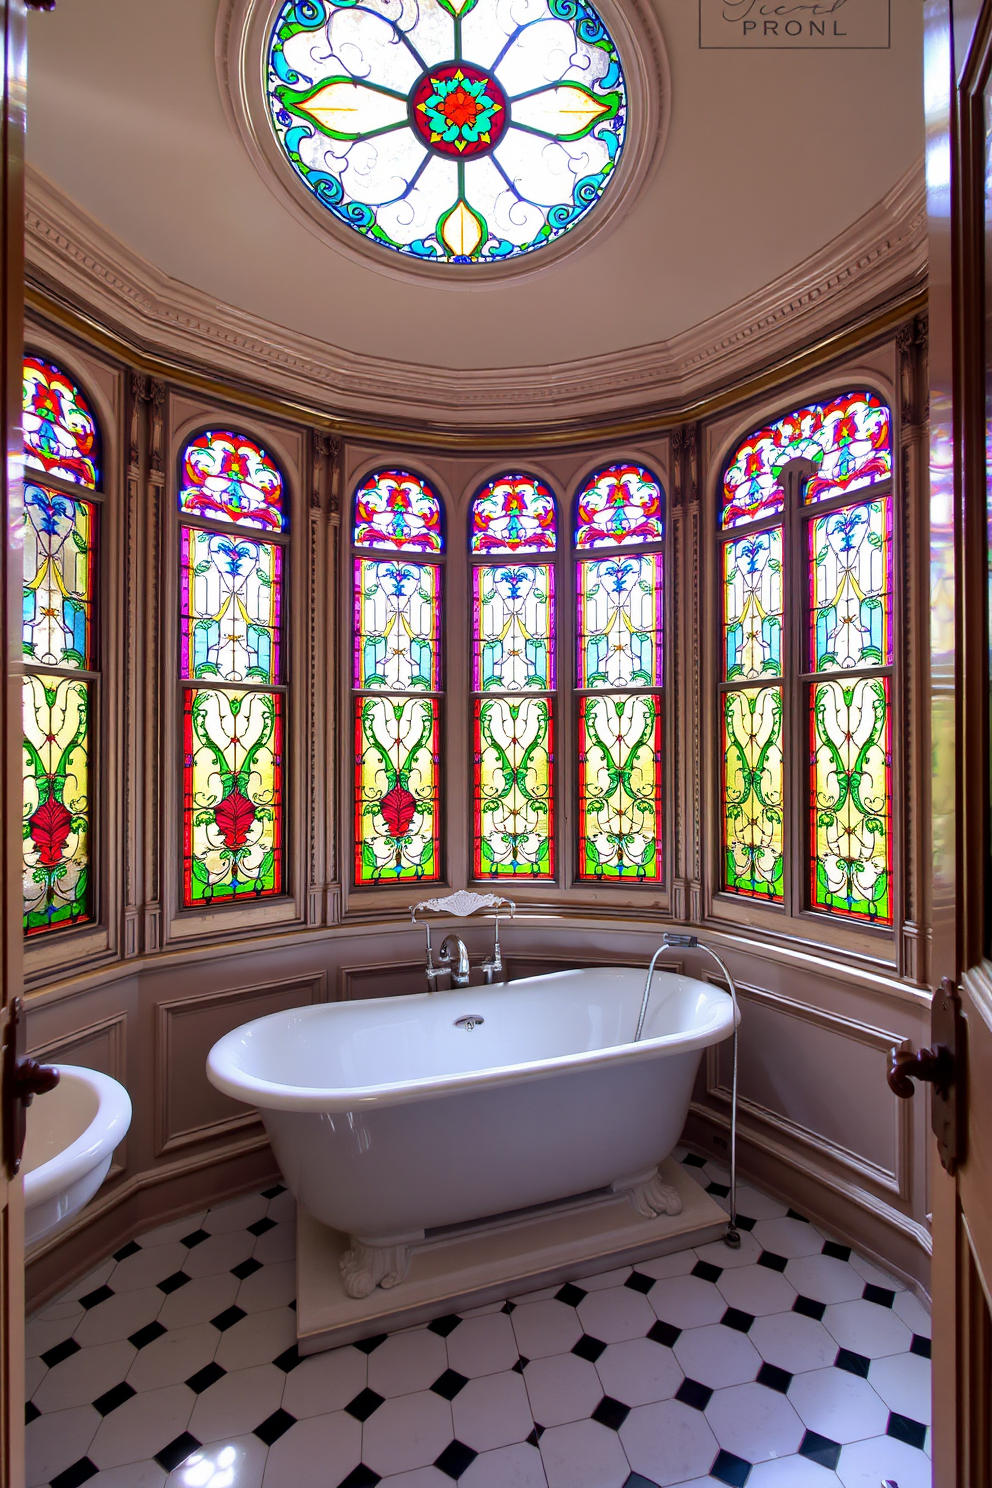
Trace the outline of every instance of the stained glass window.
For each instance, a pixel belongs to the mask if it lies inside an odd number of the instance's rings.
[[[576,685],[579,690],[578,713],[579,878],[598,881],[658,883],[663,877],[662,768],[663,712],[662,706],[664,593],[663,578],[664,495],[658,479],[643,466],[621,462],[591,473],[576,497],[574,534],[576,582]]]
[[[583,549],[602,545],[631,546],[662,540],[663,535],[663,498],[660,484],[649,471],[635,464],[615,464],[591,476],[577,497],[576,548]]]
[[[43,673],[29,673],[24,680],[24,932],[29,936],[61,928],[92,918],[89,879],[90,847],[90,739],[91,683]]]
[[[556,661],[555,569],[552,562],[521,563],[511,554],[553,554],[558,543],[554,494],[538,479],[509,473],[489,482],[475,497],[470,509],[470,547],[473,557],[472,686],[475,693],[473,733],[473,872],[477,879],[524,878],[547,881],[555,876],[554,831],[554,748]]]
[[[24,358],[23,413],[25,466],[37,475],[24,482],[22,640],[23,654],[23,909],[25,934],[30,937],[94,920],[94,890],[92,866],[93,727],[99,693],[96,603],[100,506],[99,430],[84,393],[63,369],[37,355]]]
[[[441,876],[438,794],[440,724],[443,516],[440,498],[427,482],[407,470],[384,470],[365,477],[355,492],[353,539],[353,677],[355,788],[355,885],[361,887],[414,880],[435,881]],[[387,550],[381,557],[364,556],[367,549]]]
[[[430,485],[418,476],[402,470],[386,470],[369,475],[356,491],[355,508],[354,544],[356,548],[376,548],[426,554],[440,554],[443,550],[442,511],[440,500]]]
[[[355,4],[353,0],[285,0],[276,13],[268,45],[266,87],[272,129],[291,170],[335,220],[377,245],[423,263],[500,263],[552,243],[582,220],[608,188],[623,151],[627,111],[626,88],[618,48],[589,0],[531,0],[523,9],[494,0],[396,0],[396,4]]]
[[[892,783],[893,557],[890,411],[873,392],[857,391],[801,408],[755,432],[739,445],[724,476],[721,521],[733,534],[721,538],[723,579],[722,804],[725,890],[797,910],[810,909],[881,925],[892,924]],[[804,876],[786,871],[792,854],[807,862],[805,897],[797,901],[793,886]],[[802,798],[789,803],[785,782],[797,783],[808,778],[805,815]],[[784,554],[793,552],[802,568],[789,591]],[[788,613],[782,596],[805,588],[806,599]],[[800,480],[784,481],[784,466],[801,457]],[[785,722],[806,714],[809,723],[791,733]],[[852,503],[849,492],[865,490],[866,499]],[[767,677],[783,677],[783,684],[767,685]]]
[[[25,356],[23,367],[23,412],[24,458],[26,467],[71,483],[94,489],[100,485],[99,437],[95,418],[81,390],[58,366],[39,357]]]
[[[191,688],[184,691],[184,898],[188,908],[278,892],[282,884],[282,697],[279,693]]]
[[[180,514],[180,619],[179,674],[182,697],[184,822],[183,839],[183,908],[200,909],[285,892],[284,739],[286,697],[283,651],[283,600],[289,516],[282,476],[272,456],[255,440],[241,432],[208,430],[189,441],[181,460],[178,495]]]
[[[241,527],[260,528],[276,532],[284,530],[288,524],[284,502],[282,477],[273,459],[258,443],[243,435],[229,431],[208,430],[196,437],[187,447],[184,455],[179,504],[181,512],[187,516],[237,523]]]
[[[729,528],[783,511],[784,491],[780,478],[783,469],[793,458],[811,460],[816,471],[806,485],[805,500],[809,503],[830,499],[891,477],[890,409],[873,393],[855,390],[823,403],[812,403],[753,433],[739,445],[724,475],[721,527]]]
[[[553,495],[541,481],[528,476],[508,475],[492,481],[475,497],[472,509],[471,549],[473,553],[494,555],[524,553],[553,552],[555,548],[555,509]]]

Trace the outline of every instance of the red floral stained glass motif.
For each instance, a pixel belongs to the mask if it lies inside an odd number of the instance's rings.
[[[846,393],[824,403],[812,403],[749,435],[736,450],[724,476],[721,526],[726,529],[782,512],[785,492],[780,478],[784,468],[792,459],[810,459],[815,470],[805,487],[805,502],[809,504],[868,486],[891,475],[891,418],[889,409],[875,394],[863,390]]]
[[[98,486],[100,478],[98,462],[99,440],[95,418],[78,386],[56,365],[38,357],[26,356],[23,365],[23,411],[22,416],[25,464],[46,474],[92,489]]]
[[[438,554],[444,550],[440,499],[429,484],[418,476],[403,470],[383,470],[368,475],[356,490],[355,501],[354,546],[360,548],[375,548]]]
[[[397,695],[368,695],[355,698],[355,773],[356,806],[355,882],[360,885],[436,880],[439,874],[438,769],[438,700]]]
[[[92,685],[86,681],[51,675],[27,675],[23,684],[24,765],[24,931],[28,937],[91,919],[89,877],[89,717]]]
[[[240,526],[282,531],[288,527],[288,514],[285,509],[282,477],[272,458],[259,444],[243,435],[227,431],[205,431],[189,443],[184,454],[179,501],[180,512],[188,516],[232,522]]]
[[[508,121],[509,106],[503,89],[491,74],[466,62],[451,62],[443,66],[431,68],[414,87],[410,99],[410,117],[417,134],[432,150],[442,155],[465,159],[487,153],[499,142]]]
[[[187,907],[204,907],[220,902],[271,895],[282,892],[282,697],[280,693],[244,692],[192,687],[184,692],[184,901]]]
[[[603,545],[628,547],[661,540],[664,536],[663,517],[664,498],[660,484],[648,470],[635,464],[626,463],[612,465],[591,475],[578,495],[575,545],[579,550]]]
[[[490,481],[474,498],[471,516],[471,551],[478,555],[495,555],[534,552],[554,552],[556,545],[556,525],[554,496],[545,484],[534,477],[509,473]]]

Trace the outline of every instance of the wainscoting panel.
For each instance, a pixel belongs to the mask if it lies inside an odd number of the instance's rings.
[[[162,1002],[157,1007],[156,1050],[156,1156],[161,1156],[196,1143],[226,1135],[258,1123],[257,1113],[221,1093],[210,1084],[205,1073],[206,1058],[212,1045],[225,1033],[244,1023],[281,1010],[326,1000],[325,977],[322,972],[312,977],[273,982]]]

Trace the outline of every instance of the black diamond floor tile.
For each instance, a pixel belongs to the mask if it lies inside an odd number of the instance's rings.
[[[253,1257],[249,1257],[238,1265],[231,1268],[231,1274],[241,1281],[246,1279],[262,1268],[262,1263],[257,1260]]]
[[[736,1331],[746,1334],[755,1321],[755,1317],[741,1310],[732,1307],[728,1307],[720,1320],[721,1324]]]
[[[902,1415],[892,1412],[889,1416],[885,1434],[920,1450],[924,1448],[927,1428],[924,1424]]]
[[[40,1355],[41,1360],[48,1368],[52,1368],[59,1363],[72,1356],[80,1350],[80,1346],[74,1339],[69,1338],[51,1348]]]
[[[153,1321],[129,1336],[128,1340],[135,1348],[139,1350],[153,1342],[167,1331],[165,1327],[157,1321]]]
[[[912,1340],[910,1347],[910,1352],[916,1355],[927,1359],[931,1359],[931,1339],[922,1336],[914,1334]]]
[[[93,1405],[100,1415],[105,1417],[135,1396],[136,1390],[128,1383],[122,1382],[106,1392],[93,1401]]]
[[[296,1422],[297,1418],[280,1407],[255,1428],[253,1434],[261,1440],[266,1446],[270,1446],[281,1438]]]
[[[606,1343],[589,1335],[583,1334],[570,1351],[580,1357],[593,1363],[599,1358],[606,1348]]]
[[[110,1299],[115,1293],[108,1285],[104,1285],[91,1292],[79,1298],[80,1305],[85,1309],[89,1310],[103,1302]]]
[[[516,1304],[509,1300],[508,1300],[502,1305],[501,1311],[506,1314],[510,1314],[514,1309]]]
[[[212,1325],[222,1332],[232,1327],[247,1315],[243,1310],[234,1304],[210,1320]]]
[[[751,1471],[751,1464],[727,1451],[720,1450],[710,1470],[711,1476],[732,1488],[744,1488]]]
[[[27,1401],[25,1408],[25,1425],[29,1425],[34,1420],[38,1418],[41,1414],[40,1410],[34,1405],[33,1401]]]
[[[621,1488],[658,1488],[658,1485],[652,1480],[648,1480],[639,1474],[632,1472],[625,1481]]]
[[[677,1400],[700,1411],[704,1411],[714,1393],[711,1388],[689,1378],[685,1378],[675,1395]]]
[[[171,1472],[184,1461],[192,1453],[200,1448],[202,1444],[195,1436],[188,1432],[184,1432],[167,1445],[159,1452],[155,1454],[154,1460],[167,1472]]]
[[[381,1480],[380,1476],[362,1463],[353,1470],[338,1484],[336,1488],[374,1488]]]
[[[655,1284],[655,1279],[635,1270],[624,1282],[624,1286],[630,1289],[643,1294],[647,1294]]]
[[[88,1457],[84,1457],[51,1479],[50,1488],[77,1488],[95,1476],[99,1472],[97,1468]]]
[[[211,1235],[204,1229],[200,1228],[181,1238],[181,1243],[188,1249],[192,1249],[210,1239]]]
[[[275,1227],[276,1222],[267,1216],[264,1216],[246,1227],[248,1233],[258,1237]]]
[[[886,1308],[892,1308],[895,1298],[895,1292],[869,1283],[865,1285],[862,1295],[864,1299]]]
[[[293,1344],[273,1360],[273,1364],[287,1375],[302,1362],[297,1345]]]
[[[790,1208],[787,1211],[787,1217],[804,1223],[809,1223],[807,1217]]]
[[[523,1356],[519,1356],[515,1363],[511,1367],[513,1371],[523,1374],[525,1367],[529,1361]]]
[[[262,1197],[271,1200],[278,1196],[282,1193],[286,1191],[284,1185],[277,1184],[266,1190],[262,1191]]]
[[[427,1326],[429,1330],[441,1337],[446,1338],[458,1327],[462,1320],[458,1315],[450,1314],[432,1320]]]
[[[566,1283],[555,1293],[555,1299],[571,1307],[577,1307],[584,1299],[587,1294],[584,1290],[571,1283]]]
[[[690,1274],[695,1277],[713,1283],[719,1280],[723,1269],[707,1262],[700,1261],[695,1264]]]
[[[846,1262],[850,1260],[851,1252],[851,1248],[832,1241],[825,1241],[822,1250],[822,1254]]]
[[[752,1231],[757,1221],[753,1218],[742,1214],[738,1214],[736,1220],[737,1228],[742,1231],[748,1232]]]
[[[788,1263],[787,1258],[769,1251],[763,1251],[756,1264],[779,1272],[784,1272]]]
[[[795,1312],[818,1321],[823,1319],[826,1308],[823,1303],[799,1294],[794,1302],[792,1310]]]
[[[444,1371],[433,1383],[430,1387],[431,1391],[450,1401],[463,1389],[468,1382],[467,1377],[449,1368]]]
[[[708,1160],[695,1154],[689,1153],[682,1160],[682,1166],[691,1167],[703,1168]]]
[[[159,1282],[157,1287],[167,1295],[168,1295],[189,1283],[191,1278],[182,1271],[177,1271]]]
[[[535,1447],[539,1447],[539,1437],[543,1432],[544,1428],[536,1425],[526,1439],[527,1443]]]
[[[479,1454],[476,1451],[456,1439],[449,1443],[442,1453],[436,1458],[434,1464],[439,1470],[454,1480],[459,1479]]]
[[[727,1197],[730,1191],[729,1186],[712,1181],[706,1185],[706,1192],[717,1197]]]
[[[661,1345],[671,1348],[680,1336],[681,1330],[668,1323],[660,1320],[653,1324],[647,1335],[649,1339]]]
[[[602,1398],[592,1414],[592,1420],[617,1432],[629,1414],[631,1408],[614,1398],[607,1395]]]
[[[352,1345],[368,1356],[377,1348],[387,1340],[387,1334],[376,1335],[356,1342]],[[427,1326],[437,1332],[431,1323]]]
[[[807,1429],[799,1448],[799,1454],[820,1465],[834,1472],[840,1458],[841,1448],[840,1444]]]
[[[834,1361],[834,1366],[859,1377],[867,1379],[869,1374],[870,1360],[866,1357],[841,1347]]]
[[[226,1375],[227,1371],[215,1361],[208,1364],[185,1381],[186,1385],[197,1395],[202,1393],[215,1383]]]
[[[791,1373],[779,1367],[765,1362],[761,1367],[757,1375],[757,1382],[771,1389],[783,1394],[787,1393],[793,1377]]]
[[[369,1388],[365,1388],[344,1407],[345,1411],[363,1424],[383,1402],[384,1398]]]
[[[139,1252],[141,1247],[136,1242],[132,1241],[113,1254],[114,1261],[118,1263]]]

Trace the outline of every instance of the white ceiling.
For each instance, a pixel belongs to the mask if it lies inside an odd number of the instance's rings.
[[[914,164],[923,150],[921,6],[894,1],[889,51],[700,51],[696,0],[655,0],[671,63],[673,95],[669,138],[656,175],[628,216],[586,250],[529,277],[468,293],[385,276],[351,260],[303,226],[264,185],[223,111],[213,56],[216,0],[60,0],[55,11],[30,16],[28,160],[109,231],[170,276],[244,311],[347,351],[428,367],[475,370],[537,366],[624,351],[669,339],[734,304],[807,258],[870,209]]]

